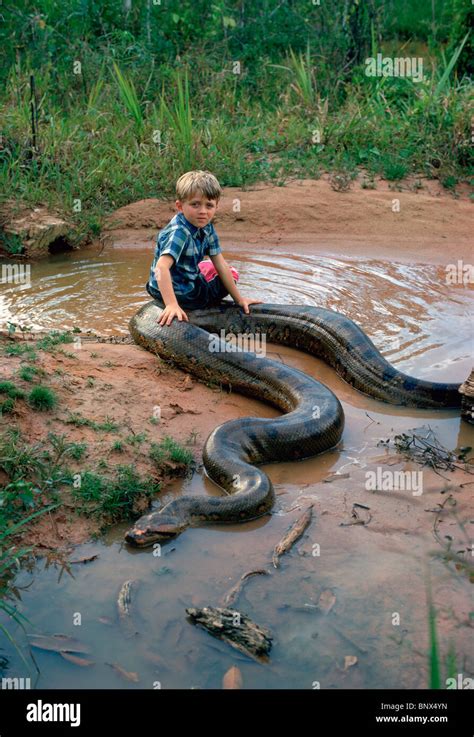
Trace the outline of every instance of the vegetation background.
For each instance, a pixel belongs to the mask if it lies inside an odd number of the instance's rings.
[[[99,234],[103,217],[115,208],[144,197],[172,195],[175,179],[185,170],[196,167],[212,170],[224,186],[244,186],[261,179],[283,185],[289,177],[317,178],[324,171],[336,171],[352,178],[363,167],[370,175],[397,181],[411,174],[434,176],[454,192],[459,181],[471,177],[471,114],[473,55],[472,27],[474,8],[470,0],[197,0],[39,0],[2,3],[0,39],[5,63],[2,67],[2,192],[17,203],[50,204],[76,223],[78,241]],[[376,54],[422,58],[425,78],[367,77],[365,59]]]

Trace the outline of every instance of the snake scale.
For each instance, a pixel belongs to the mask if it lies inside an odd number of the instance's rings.
[[[459,384],[436,383],[422,380],[404,374],[387,362],[364,332],[351,320],[340,313],[315,306],[267,304],[252,305],[247,315],[233,303],[225,301],[214,307],[188,312],[189,322],[173,320],[170,326],[160,326],[157,321],[163,310],[158,303],[153,301],[144,305],[130,321],[129,329],[135,342],[204,381],[218,382],[240,393],[268,402],[285,413],[275,419],[247,417],[226,422],[213,430],[205,443],[203,459],[208,476],[227,493],[220,497],[186,495],[173,500],[160,510],[141,517],[126,534],[126,542],[139,547],[171,539],[187,528],[204,524],[245,521],[256,518],[268,512],[274,504],[274,493],[270,479],[257,464],[305,459],[328,450],[339,442],[344,428],[344,414],[339,400],[326,386],[299,370],[252,352],[228,349],[229,343],[222,337],[218,338],[222,349],[215,351],[215,333],[221,336],[251,334],[265,336],[266,341],[298,348],[325,361],[348,383],[365,394],[388,403],[425,408],[460,407]],[[210,349],[212,337],[214,349]]]

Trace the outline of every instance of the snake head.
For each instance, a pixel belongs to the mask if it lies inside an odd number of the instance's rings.
[[[128,531],[125,536],[126,542],[136,547],[144,547],[152,544],[156,542],[166,542],[172,539],[181,533],[188,526],[178,520],[178,518],[171,514],[160,512],[155,512],[141,517]]]

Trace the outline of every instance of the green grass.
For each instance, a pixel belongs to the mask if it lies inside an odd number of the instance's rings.
[[[53,330],[45,337],[36,341],[36,348],[50,353],[60,345],[73,342],[74,338],[69,331],[63,332]]]
[[[15,406],[15,400],[11,398],[7,398],[7,399],[0,403],[0,416],[3,416],[5,414],[10,414],[14,412]]]
[[[0,468],[13,480],[34,474],[41,467],[41,458],[39,454],[40,445],[32,446],[24,441],[19,430],[15,429],[10,429],[0,436]]]
[[[142,444],[148,440],[148,435],[146,431],[145,432],[128,435],[125,439],[125,442],[133,446]]]
[[[24,391],[17,387],[10,381],[0,381],[0,394],[5,394],[9,397],[13,399],[20,398],[24,398],[25,394]]]
[[[452,175],[449,175],[443,179],[442,182],[443,187],[444,187],[449,190],[454,191],[458,183],[458,178]]]
[[[15,606],[14,574],[18,566],[30,553],[31,549],[17,544],[17,538],[30,522],[55,509],[61,504],[62,493],[66,490],[74,497],[79,512],[97,517],[104,526],[133,516],[136,502],[142,498],[149,499],[161,489],[160,484],[151,476],[140,475],[133,465],[121,465],[110,469],[105,460],[100,461],[97,468],[72,472],[67,465],[69,459],[82,460],[87,448],[85,443],[69,442],[66,436],[49,433],[45,440],[31,445],[18,429],[11,428],[0,434],[0,470],[8,477],[0,491],[0,611],[21,627],[26,620]],[[0,631],[29,666],[8,627],[0,623]],[[179,446],[168,437],[163,447],[165,458],[173,456]],[[15,394],[16,388],[12,382],[2,382],[0,386],[5,393]]]
[[[54,504],[30,514],[15,524],[5,525],[0,516],[0,611],[15,623],[15,631],[19,626],[25,634],[25,625],[29,621],[17,608],[14,602],[18,597],[18,591],[13,587],[15,569],[16,571],[20,564],[31,552],[31,548],[19,547],[16,542],[16,537],[23,528],[35,519],[54,509]],[[31,664],[26,660],[21,647],[10,632],[7,626],[0,622],[0,630],[15,650],[25,665],[28,673]],[[39,672],[33,657],[33,662],[38,673]]]
[[[28,443],[18,429],[14,428],[8,430],[0,435],[0,468],[9,479],[1,491],[0,518],[0,531],[13,521],[19,521],[25,513],[37,509],[50,502],[56,502],[58,490],[68,477],[69,473],[63,462],[70,456],[74,457],[76,443],[69,444],[65,437],[49,433],[45,442],[32,444]]]
[[[29,73],[26,67],[11,72],[3,109],[5,139],[13,142],[0,183],[15,198],[34,204],[40,200],[66,214],[75,223],[77,244],[100,229],[104,216],[123,205],[148,197],[171,196],[177,176],[191,167],[212,170],[224,186],[246,186],[263,179],[281,185],[290,177],[316,178],[321,171],[354,171],[363,166],[369,173],[395,181],[409,173],[439,177],[432,161],[450,162],[452,176],[465,181],[472,167],[469,101],[472,86],[457,73],[457,60],[432,59],[424,81],[415,84],[409,79],[365,77],[363,65],[352,68],[350,76],[338,79],[337,68],[329,58],[322,59],[314,46],[308,47],[305,39],[303,49],[288,47],[279,62],[261,58],[257,75],[251,76],[244,68],[240,76],[231,73],[231,60],[212,58],[190,49],[179,64],[156,64],[154,71],[113,55],[113,44],[98,57],[89,57],[88,65],[97,64],[96,76],[90,70],[87,101],[72,87],[78,80],[67,74],[70,86],[63,99],[57,99],[49,67],[36,69],[36,83],[42,97],[42,116],[40,122],[40,155],[25,165],[19,142],[29,139]],[[75,214],[72,201],[80,192],[82,211]],[[48,351],[57,341],[49,339],[43,344]],[[320,143],[312,142],[315,129],[320,133]]]
[[[24,391],[15,386],[11,381],[2,381],[0,384],[0,416],[11,413],[15,410],[16,399],[24,398],[25,394]]]
[[[446,688],[448,678],[455,678],[460,670],[457,664],[457,659],[456,652],[451,642],[444,660],[444,668],[442,668],[438,635],[437,620],[437,613],[432,598],[430,582],[428,578],[427,591],[428,623],[429,643],[429,653],[428,657],[429,673],[429,688],[435,690]]]
[[[109,521],[130,516],[134,502],[142,495],[149,497],[159,490],[159,485],[151,476],[141,477],[133,465],[120,465],[112,469],[104,458],[98,464],[96,469],[87,469],[80,471],[80,484],[76,482],[78,472],[72,472],[67,464],[70,459],[81,461],[87,449],[86,443],[69,442],[66,436],[49,433],[45,441],[30,444],[18,429],[11,429],[0,434],[0,470],[7,475],[7,482],[0,492],[0,532],[50,503],[59,503],[61,489],[70,488],[73,495],[83,504],[92,504],[88,509],[98,515],[104,515]],[[183,458],[186,465],[192,460],[191,454],[183,449],[168,436],[158,446],[163,454],[161,462]]]
[[[191,169],[194,155],[193,144],[199,137],[193,124],[193,117],[191,106],[188,75],[186,71],[183,79],[180,71],[176,72],[174,81],[177,89],[177,98],[173,106],[167,104],[164,89],[162,91],[160,102],[160,127],[163,128],[167,126],[172,133],[175,144],[180,149],[182,165],[186,169]]]
[[[37,367],[28,365],[24,365],[19,368],[18,374],[19,378],[30,383],[41,376],[45,377],[46,373],[43,369]]]
[[[395,160],[387,159],[383,165],[383,175],[386,180],[393,181],[400,180],[407,176],[409,172],[408,166],[404,163]]]
[[[159,443],[152,443],[150,447],[149,456],[155,463],[159,465],[167,460],[187,466],[190,466],[194,460],[193,454],[187,449],[183,447],[176,441],[169,436],[165,436]]]
[[[132,465],[119,465],[112,476],[108,476],[90,471],[81,474],[80,484],[73,488],[74,497],[82,504],[83,511],[105,518],[110,522],[128,518],[133,514],[133,507],[140,495],[150,498],[160,490],[160,485],[150,477],[141,477]]]
[[[123,103],[126,109],[133,119],[138,132],[142,129],[144,121],[143,115],[138,97],[133,81],[127,78],[114,61],[113,67],[118,89]],[[98,99],[102,87],[97,85],[101,85],[102,80],[98,80],[95,87],[91,92],[89,100],[89,107],[94,106],[91,103],[92,96],[92,103]]]
[[[47,386],[35,386],[28,395],[28,403],[34,410],[41,411],[49,411],[56,407],[58,403],[58,398],[55,392]]]
[[[87,452],[88,447],[87,443],[71,443],[69,453],[71,457],[75,460],[81,460]]]
[[[120,426],[107,416],[103,422],[97,422],[84,417],[77,413],[70,413],[67,419],[62,421],[66,424],[71,424],[77,427],[89,427],[95,431],[113,432],[117,432]]]
[[[31,361],[35,361],[37,357],[34,347],[26,343],[9,343],[3,347],[3,352],[5,356],[22,356]]]
[[[430,668],[429,689],[441,689],[440,661],[439,656],[438,642],[436,620],[436,612],[431,600],[429,606],[428,621],[429,619],[429,640],[430,644],[429,661]]]
[[[0,229],[0,248],[10,255],[17,255],[22,254],[24,250],[24,246],[19,236],[15,234],[10,233],[6,233],[3,229]]]
[[[61,345],[73,342],[74,338],[69,331],[62,332],[53,329],[48,335],[36,341],[34,346],[23,342],[17,342],[7,343],[3,348],[4,355],[9,356],[20,356],[29,361],[35,361],[37,358],[36,350],[42,350],[48,352],[52,352]],[[19,370],[27,375],[40,374],[42,370],[35,367],[26,366]],[[76,358],[78,357],[73,354],[65,354]],[[27,378],[28,382],[33,378]]]

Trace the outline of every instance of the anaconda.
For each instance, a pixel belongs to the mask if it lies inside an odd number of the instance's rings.
[[[185,496],[173,500],[160,510],[141,517],[126,534],[126,541],[135,546],[144,546],[171,539],[189,527],[210,523],[228,523],[253,519],[269,512],[274,503],[274,492],[270,479],[257,465],[265,463],[305,459],[326,451],[339,443],[344,427],[344,414],[339,400],[326,386],[299,370],[249,351],[239,350],[221,336],[263,335],[268,342],[282,344],[300,349],[325,361],[346,381],[361,392],[388,403],[425,408],[460,407],[459,384],[437,383],[418,379],[402,373],[385,360],[370,339],[352,320],[337,312],[313,306],[268,304],[251,305],[249,314],[231,302],[223,302],[216,307],[188,312],[189,322],[174,319],[169,327],[157,324],[163,309],[154,300],[144,305],[132,319],[129,326],[132,337],[140,345],[206,382],[217,382],[237,392],[263,400],[280,409],[285,414],[273,419],[250,417],[229,421],[215,428],[208,437],[203,452],[204,466],[208,475],[226,494],[220,497]]]

